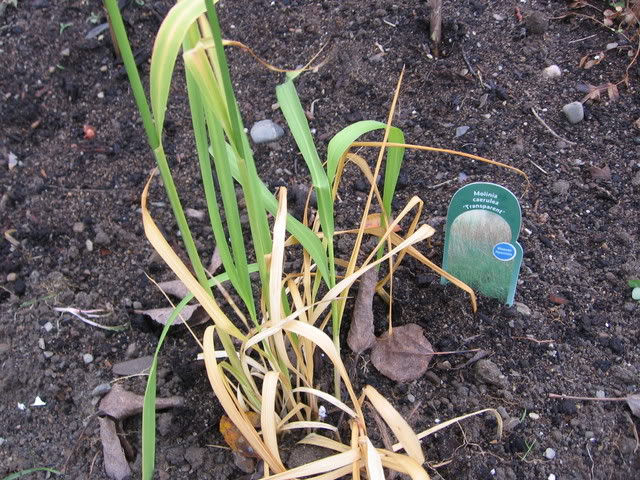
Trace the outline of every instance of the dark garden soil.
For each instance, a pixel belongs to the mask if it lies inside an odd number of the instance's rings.
[[[314,106],[313,130],[323,155],[330,136],[361,118],[385,121],[395,85],[404,64],[406,71],[394,124],[404,129],[410,143],[458,149],[507,163],[526,171],[533,185],[526,193],[523,179],[509,171],[442,154],[408,152],[395,203],[396,211],[414,194],[425,200],[423,219],[438,228],[432,244],[419,247],[440,265],[445,217],[449,199],[464,182],[491,181],[507,186],[521,199],[524,221],[520,239],[525,255],[514,308],[482,297],[475,315],[462,291],[440,284],[437,277],[416,262],[407,259],[396,278],[395,322],[421,324],[437,351],[484,349],[491,363],[466,363],[474,354],[436,357],[423,379],[403,385],[387,381],[368,363],[368,353],[357,364],[345,345],[345,361],[352,370],[357,391],[369,382],[381,390],[418,432],[454,416],[489,407],[500,408],[510,427],[498,441],[495,421],[483,417],[463,422],[423,442],[433,478],[458,479],[631,479],[640,472],[639,422],[623,402],[583,402],[549,399],[549,393],[622,398],[640,388],[640,306],[631,300],[627,279],[640,276],[640,132],[633,125],[640,116],[638,64],[629,69],[630,88],[620,85],[620,99],[585,103],[585,120],[572,126],[560,111],[565,104],[583,99],[580,84],[600,85],[621,80],[630,61],[624,39],[587,18],[566,15],[568,2],[545,0],[445,0],[442,57],[431,56],[425,0],[368,1],[224,0],[220,10],[226,37],[246,43],[272,64],[289,68],[306,63],[325,43],[328,62],[315,74],[305,74],[297,81],[303,105]],[[144,237],[139,210],[140,192],[154,164],[121,66],[114,59],[108,34],[87,40],[85,34],[105,17],[99,0],[22,0],[4,10],[0,23],[0,226],[4,236],[0,244],[0,476],[38,465],[66,469],[68,479],[105,478],[94,387],[114,380],[113,364],[153,353],[160,329],[133,309],[167,306],[145,274],[161,280],[173,278]],[[186,407],[159,414],[157,464],[160,478],[237,478],[241,476],[217,429],[221,410],[210,390],[203,365],[194,360],[199,349],[186,330],[177,327],[170,335],[161,358],[159,395],[183,395]],[[264,69],[245,53],[233,49],[228,53],[246,126],[267,117],[284,126],[273,90],[282,77]],[[184,101],[175,101],[170,108],[165,142],[186,207],[204,209]],[[262,177],[271,188],[304,189],[310,179],[288,133],[278,143],[255,146],[255,158]],[[145,75],[154,34],[172,1],[131,2],[125,14],[135,51],[141,51]],[[348,170],[340,194],[336,226],[351,229],[357,222],[366,186],[355,170]],[[104,323],[131,325],[124,333],[105,332],[53,310],[58,306],[112,311]],[[158,181],[152,191],[152,214],[174,240],[176,229]],[[193,230],[205,258],[213,251],[212,234],[204,221],[192,220]],[[620,45],[590,70],[579,68],[580,57],[602,51],[613,41]],[[140,451],[140,420],[136,417],[123,424],[130,443]],[[543,80],[542,69],[555,63],[563,71],[560,79]],[[125,388],[142,394],[144,377],[124,380]],[[532,116],[533,107],[561,138],[555,137]],[[84,125],[95,128],[95,139],[85,139]],[[579,12],[601,18],[599,11],[588,7]],[[459,126],[471,127],[463,136],[454,136]],[[140,456],[131,465],[139,477]],[[31,406],[38,395],[47,405]],[[519,21],[516,9],[520,7],[527,21]],[[608,2],[592,0],[602,10]],[[373,163],[375,151],[364,152]]]

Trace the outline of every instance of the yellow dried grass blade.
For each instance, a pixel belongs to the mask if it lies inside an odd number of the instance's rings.
[[[147,182],[142,194],[141,204],[144,230],[147,237],[152,245],[175,274],[194,295],[208,314],[219,328],[228,334],[242,340],[246,338],[234,324],[230,321],[219,307],[215,301],[203,288],[167,242],[153,220],[147,208],[147,201],[149,189],[153,176]]]
[[[293,469],[264,478],[263,480],[291,480],[300,477],[304,477],[312,475],[324,474],[334,472],[343,467],[348,467],[347,472],[349,472],[353,463],[358,462],[360,458],[360,451],[351,449],[348,451],[327,457]],[[324,477],[327,478],[339,478],[337,477]]]
[[[227,415],[240,431],[259,457],[263,459],[271,469],[277,472],[284,472],[286,469],[280,460],[272,455],[245,414],[240,411],[233,397],[229,393],[221,371],[213,354],[214,350],[214,340],[215,326],[210,326],[205,330],[203,343],[206,368],[209,380],[215,394]]]
[[[317,446],[325,448],[339,452],[344,452],[350,449],[350,447],[337,441],[328,438],[320,435],[316,433],[311,433],[298,442],[298,444],[305,444]]]
[[[274,322],[279,322],[281,319],[281,300],[282,290],[281,285],[283,268],[285,236],[286,230],[287,200],[287,192],[286,188],[280,188],[278,194],[278,208],[275,222],[273,230],[273,244],[271,256],[269,283],[269,297],[270,319]]]
[[[266,446],[275,459],[281,464],[282,462],[279,453],[279,449],[277,439],[277,426],[278,422],[275,411],[276,392],[279,379],[279,373],[272,371],[268,371],[263,380],[262,393],[261,418],[261,426],[263,439]]]
[[[425,462],[420,442],[418,437],[408,424],[397,411],[376,389],[369,385],[364,388],[363,392],[369,400],[375,409],[390,428],[395,435],[401,445],[403,445],[409,456],[421,465]]]
[[[395,471],[409,475],[414,480],[430,480],[430,477],[423,467],[419,464],[411,457],[379,449],[381,456],[383,466],[391,469]]]
[[[368,479],[371,480],[385,480],[384,472],[382,463],[380,455],[373,445],[368,437],[364,437],[365,444],[364,449],[366,453],[366,464]]]
[[[351,144],[351,147],[378,147],[382,148],[389,147],[398,147],[417,150],[436,152],[450,154],[456,156],[460,156],[465,157],[508,169],[513,171],[524,177],[527,182],[527,188],[530,188],[530,182],[527,174],[523,171],[515,167],[479,156],[463,152],[435,147],[407,144],[392,143],[382,141],[384,142],[355,142]]]
[[[404,240],[388,253],[379,259],[363,267],[347,276],[334,287],[327,292],[317,308],[313,311],[311,322],[313,325],[326,309],[329,302],[335,300],[337,296],[350,286],[361,276],[367,271],[396,254],[401,250],[422,240],[433,234],[433,228],[427,225],[423,225],[412,235]],[[383,241],[384,237],[380,240]],[[393,228],[393,225],[389,228]]]
[[[311,421],[297,421],[295,422],[291,422],[281,427],[281,431],[287,430],[302,429],[323,429],[332,431],[337,433],[338,429],[334,426],[325,422]]]
[[[357,417],[356,412],[349,407],[343,402],[332,395],[328,393],[313,388],[305,387],[298,387],[293,390],[293,393],[306,393],[321,398],[327,402],[339,408],[353,418]]]
[[[502,438],[503,426],[503,420],[497,410],[491,408],[487,408],[451,419],[444,422],[424,431],[423,431],[416,435],[420,439],[424,438],[455,423],[457,423],[468,418],[485,413],[492,413],[496,419],[498,426],[498,438]],[[393,450],[397,452],[403,448],[400,443],[393,444]]]

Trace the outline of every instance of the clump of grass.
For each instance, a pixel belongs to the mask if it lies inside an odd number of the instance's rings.
[[[377,285],[378,292],[391,304],[393,272],[407,253],[469,293],[475,310],[475,295],[469,287],[431,263],[414,246],[435,232],[429,225],[418,226],[423,202],[415,196],[399,214],[392,216],[391,205],[405,149],[445,150],[404,144],[404,133],[391,125],[400,83],[397,87],[387,123],[364,121],[346,127],[329,142],[326,165],[320,160],[293,81],[303,70],[289,73],[276,92],[280,107],[309,170],[318,201],[317,215],[311,221],[308,207],[301,222],[287,213],[286,188],[273,195],[259,178],[232,87],[224,50],[225,45],[245,46],[223,40],[212,0],[179,1],[170,11],[157,34],[151,64],[149,106],[115,0],[106,0],[110,19],[142,118],[190,263],[187,267],[162,235],[146,207],[151,179],[141,195],[144,231],[156,250],[191,293],[176,306],[161,335],[148,380],[143,417],[143,479],[153,477],[155,448],[155,407],[157,358],[169,328],[188,302],[195,297],[213,320],[200,342],[210,384],[226,413],[265,465],[265,477],[282,479],[327,474],[321,478],[336,478],[349,473],[358,479],[362,470],[371,478],[383,478],[382,467],[409,474],[413,478],[427,478],[419,439],[465,417],[451,420],[420,434],[414,433],[400,415],[373,387],[367,386],[360,396],[356,395],[340,355],[339,333],[349,289],[365,272],[388,262],[388,273]],[[163,129],[175,64],[181,50],[184,63],[188,96],[203,193],[224,272],[210,279],[199,257],[163,147]],[[350,439],[344,443],[315,433],[307,435],[302,442],[323,446],[335,452],[331,457],[288,471],[280,456],[279,439],[285,432],[295,430],[338,431],[320,416],[320,402],[339,408],[349,419]],[[334,231],[334,203],[345,166],[354,164],[372,184],[358,227],[347,231]],[[376,449],[369,440],[362,404],[367,398],[400,441],[390,449]],[[320,348],[332,364],[335,381],[334,394],[319,390],[314,375],[314,352]],[[336,259],[333,246],[335,236],[356,235],[350,259]],[[302,246],[302,269],[298,272],[284,272],[285,251],[296,245]],[[376,165],[372,170],[364,158],[350,151],[354,145],[378,147]],[[250,241],[246,241],[240,220],[236,187],[240,187],[249,218]],[[378,237],[378,242],[363,262],[359,262],[364,236]],[[377,130],[383,132],[381,142],[356,143],[362,135]],[[404,237],[396,233],[397,225],[413,213]],[[231,305],[236,315],[231,319],[220,306],[223,299]],[[379,191],[375,183],[385,161],[383,191]],[[229,286],[241,300],[237,305],[227,291]],[[494,413],[501,431],[501,417],[493,410],[481,411]],[[255,254],[255,263],[248,262],[248,250]],[[259,428],[249,417],[260,416]],[[258,284],[250,278],[251,273],[259,274]],[[341,384],[348,395],[341,399]]]

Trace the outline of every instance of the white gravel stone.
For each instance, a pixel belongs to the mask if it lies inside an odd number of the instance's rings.
[[[584,119],[584,108],[582,102],[576,101],[565,105],[562,110],[566,117],[568,121],[572,124],[576,124],[580,122]]]
[[[545,451],[544,455],[547,459],[552,460],[556,457],[556,452],[555,450],[551,448],[547,448]]]
[[[87,354],[83,354],[83,360],[85,364],[89,364],[93,362],[94,358],[91,354],[85,353]]]
[[[556,65],[552,65],[544,69],[542,74],[544,78],[548,79],[552,79],[559,78],[562,74],[561,69]]]
[[[270,120],[263,120],[254,124],[250,132],[251,137],[254,143],[267,143],[276,141],[284,135],[284,129]]]

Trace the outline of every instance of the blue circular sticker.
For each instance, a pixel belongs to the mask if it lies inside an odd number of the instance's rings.
[[[495,258],[501,261],[509,261],[515,258],[516,254],[516,250],[514,246],[510,243],[502,242],[494,246],[493,250],[493,254]]]

